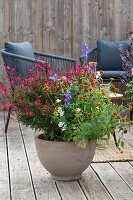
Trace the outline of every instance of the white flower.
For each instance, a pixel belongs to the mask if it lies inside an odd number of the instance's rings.
[[[66,130],[66,125],[62,127],[62,132]]]
[[[61,127],[65,126],[64,125],[64,122],[59,122],[58,126]]]
[[[64,111],[62,111],[61,113],[60,111],[60,116],[63,116],[64,115]]]
[[[60,112],[58,113],[62,112],[62,108],[60,107],[59,106],[57,111]]]
[[[58,110],[57,110],[61,117],[62,116],[64,115],[64,110],[63,112],[61,107],[58,107]]]
[[[99,71],[98,71],[96,75],[96,79],[98,79],[100,75],[101,75]]]
[[[57,99],[56,102],[58,103],[62,100],[59,99]]]
[[[80,108],[78,108],[77,107],[76,112],[80,112]]]
[[[61,128],[62,132],[66,130],[66,126],[67,126],[64,122],[60,122],[59,121],[58,126]]]

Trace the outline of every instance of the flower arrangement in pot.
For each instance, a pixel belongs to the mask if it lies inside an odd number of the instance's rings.
[[[10,75],[11,85],[14,89],[13,93],[11,89],[7,92],[9,86],[1,84],[0,88],[5,97],[10,101],[9,105],[2,100],[4,104],[1,108],[5,110],[10,106],[12,114],[16,115],[18,121],[42,133],[35,137],[36,148],[41,162],[56,180],[74,180],[80,178],[82,173],[92,161],[95,152],[96,140],[109,140],[111,136],[114,132],[115,128],[119,128],[119,138],[117,143],[117,147],[122,153],[121,148],[124,145],[123,140],[123,135],[126,131],[127,127],[132,122],[126,122],[126,118],[120,116],[124,106],[113,105],[106,89],[99,86],[98,80],[92,66],[85,65],[84,67],[77,65],[73,70],[66,72],[62,70],[54,72],[51,71],[49,65],[44,63],[43,65],[37,64],[34,71],[29,70],[29,76],[22,81],[20,75],[15,79],[13,75],[15,71],[14,69]],[[6,71],[9,73],[10,68],[6,67]],[[10,81],[7,77],[6,81]]]

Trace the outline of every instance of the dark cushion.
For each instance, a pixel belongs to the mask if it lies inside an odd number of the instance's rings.
[[[128,41],[123,41],[109,42],[102,40],[97,40],[97,44],[98,56],[97,60],[98,64],[98,70],[104,70],[102,71],[108,70],[117,71],[122,70],[122,61],[120,56],[120,52],[119,48],[121,44],[123,48],[123,50],[129,49],[130,47],[128,43]]]
[[[9,52],[10,53],[17,54],[22,56],[29,57],[35,59],[34,56],[33,49],[29,42],[15,43],[9,42],[5,42],[5,51]]]
[[[125,71],[104,71],[103,75],[102,73],[102,78],[104,79],[108,79],[113,78],[118,79],[118,78],[123,76],[123,75],[127,77],[127,75]]]
[[[27,60],[21,59],[22,58],[12,57],[13,56],[9,57],[8,56],[4,58],[5,64],[11,68],[10,71],[11,73],[11,69],[15,66],[16,67],[16,71],[15,76],[18,76],[20,74],[22,79],[26,78],[28,74],[29,69],[34,67],[34,63]],[[9,42],[5,42],[5,51],[9,53],[11,53],[13,54],[22,56],[27,57],[34,59],[35,59],[32,46],[31,46],[29,42],[15,43]]]

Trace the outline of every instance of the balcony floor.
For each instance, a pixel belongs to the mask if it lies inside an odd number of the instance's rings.
[[[43,168],[38,159],[34,143],[34,131],[29,128],[23,126],[20,131],[18,123],[12,119],[10,121],[9,127],[7,135],[4,134],[4,126],[3,113],[0,113],[0,200],[67,200],[106,200],[110,199],[117,200],[133,200],[133,161],[125,162],[118,162],[96,163],[92,163],[83,174],[82,180],[68,182],[54,181],[51,178],[50,174]],[[126,138],[130,143],[133,147],[133,128],[128,131]]]

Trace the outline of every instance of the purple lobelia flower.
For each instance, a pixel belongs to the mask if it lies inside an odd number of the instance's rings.
[[[64,99],[64,103],[65,102],[67,106],[70,106],[70,102],[69,102],[72,97],[71,98],[71,93],[72,92],[68,91],[66,93],[66,99]]]
[[[87,44],[83,44],[84,49],[82,50],[85,58],[88,59],[88,54],[87,53],[88,49],[86,45]]]
[[[58,77],[56,73],[55,75],[54,73],[53,78],[57,78]]]

